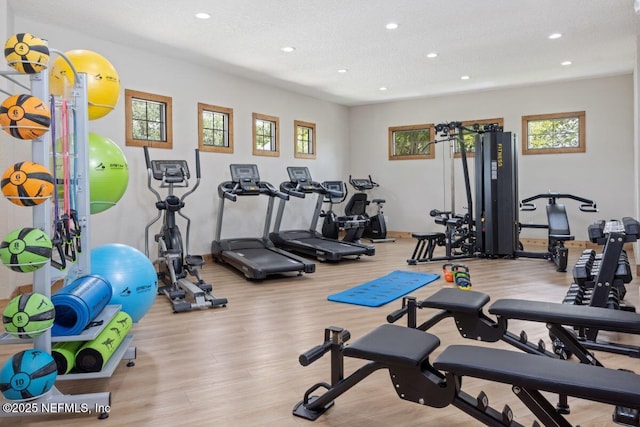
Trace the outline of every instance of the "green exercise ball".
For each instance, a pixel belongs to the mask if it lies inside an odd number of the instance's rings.
[[[95,133],[89,133],[88,147],[89,167],[90,201],[90,210],[91,214],[102,212],[110,208],[116,204],[124,194],[127,188],[129,176],[129,172],[127,162],[124,154],[120,147],[110,139]]]

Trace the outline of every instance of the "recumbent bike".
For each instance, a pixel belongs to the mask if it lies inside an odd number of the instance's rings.
[[[199,150],[195,149],[196,171],[196,184],[180,197],[174,194],[174,188],[187,188],[189,184],[190,174],[187,162],[183,160],[150,160],[148,149],[145,145],[144,150],[148,176],[147,183],[148,188],[157,198],[155,205],[158,211],[156,217],[145,227],[145,253],[149,258],[149,228],[163,216],[163,222],[160,231],[153,236],[158,245],[158,256],[154,263],[158,268],[158,278],[165,286],[158,286],[158,293],[166,295],[171,301],[174,313],[188,311],[198,308],[206,308],[225,307],[228,302],[227,298],[218,298],[211,294],[213,286],[207,283],[201,278],[199,270],[204,264],[204,258],[200,255],[189,255],[189,247],[190,219],[180,211],[185,205],[185,199],[198,188],[201,176]],[[180,230],[176,222],[176,213],[187,220],[186,246],[184,246]],[[152,185],[152,178],[160,182],[159,188],[168,190],[167,196],[163,199],[160,194]],[[194,278],[194,283],[188,279],[188,274]]]

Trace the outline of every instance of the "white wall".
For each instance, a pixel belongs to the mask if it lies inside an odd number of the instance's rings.
[[[141,51],[62,28],[14,17],[7,11],[7,37],[14,32],[31,32],[48,39],[50,46],[59,50],[88,49],[101,53],[113,63],[125,88],[173,97],[174,150],[151,149],[152,158],[186,158],[193,168],[193,149],[197,147],[197,103],[201,102],[234,108],[235,151],[234,155],[202,153],[203,185],[187,202],[185,213],[192,218],[191,253],[209,253],[218,207],[217,185],[229,177],[229,163],[257,163],[263,179],[277,185],[286,178],[285,166],[291,165],[308,166],[317,181],[372,175],[382,186],[372,194],[386,199],[385,211],[389,219],[388,230],[401,231],[441,230],[428,215],[429,209],[450,207],[450,163],[445,145],[436,145],[436,160],[388,161],[387,128],[391,126],[504,117],[505,130],[520,134],[522,115],[585,110],[587,119],[587,153],[581,154],[519,156],[519,192],[522,197],[550,190],[571,193],[594,199],[600,208],[599,214],[583,214],[568,202],[572,230],[577,239],[586,239],[586,228],[593,220],[635,216],[633,77],[629,75],[413,100],[347,108],[173,59],[167,55]],[[117,206],[91,217],[93,246],[113,242],[125,243],[142,250],[144,226],[155,214],[152,195],[146,188],[146,176],[142,148],[124,147],[124,107],[122,98],[115,110],[104,118],[89,122],[90,131],[109,137],[123,147],[130,169],[129,189]],[[250,198],[235,206],[227,204],[223,237],[258,235],[261,231],[266,200]],[[257,157],[251,154],[251,112],[280,116],[281,154],[279,158]],[[317,123],[318,159],[308,160],[293,159],[293,123],[295,119]],[[0,154],[3,168],[30,157],[29,142],[17,141],[0,132]],[[30,223],[30,213],[5,201],[0,206],[0,235]],[[305,227],[315,201],[300,203],[297,199],[285,216],[284,228]],[[31,275],[18,274],[2,268],[0,272],[0,298],[7,298],[17,285],[31,283]],[[465,206],[460,163],[456,161],[456,208],[459,212]],[[523,213],[521,221],[545,222],[543,208],[535,214]]]
[[[432,209],[448,209],[450,205],[450,169],[449,148],[444,144],[436,144],[436,158],[432,160],[414,160],[388,161],[387,128],[392,126],[472,120],[504,117],[504,129],[517,135],[517,152],[521,152],[521,116],[526,115],[586,110],[586,154],[518,155],[520,198],[550,191],[569,193],[595,200],[600,213],[592,214],[580,212],[576,202],[566,202],[572,232],[578,240],[587,240],[587,226],[596,220],[635,216],[633,80],[631,74],[618,76],[490,91],[355,107],[350,109],[350,173],[361,176],[372,175],[382,186],[374,193],[387,200],[385,211],[389,220],[388,229],[402,231],[438,231],[442,229],[427,214]],[[465,208],[461,161],[455,160],[456,212]],[[546,223],[544,206],[546,200],[539,200],[537,212],[521,212],[521,222]],[[543,230],[523,230],[523,236],[544,237]],[[473,179],[473,162],[470,160],[470,172]]]
[[[127,192],[115,207],[91,217],[91,236],[92,246],[115,242],[127,244],[144,251],[144,226],[155,216],[154,199],[146,187],[146,170],[142,148],[124,146],[124,88],[154,93],[173,97],[173,150],[150,149],[152,158],[185,158],[195,173],[194,150],[197,146],[197,102],[234,108],[234,154],[201,153],[202,179],[200,188],[186,200],[185,214],[191,218],[191,254],[205,254],[210,252],[218,206],[217,185],[229,179],[229,163],[257,163],[262,179],[277,186],[287,178],[286,166],[295,165],[308,166],[315,180],[340,179],[348,173],[348,111],[346,107],[257,83],[152,53],[140,51],[74,32],[68,29],[16,18],[14,32],[31,32],[48,40],[50,47],[64,52],[73,49],[88,49],[102,54],[115,66],[121,81],[121,97],[116,109],[103,118],[89,122],[89,130],[110,138],[123,148],[128,162],[130,177]],[[261,235],[266,209],[266,198],[241,198],[236,205],[227,201],[222,237]],[[278,116],[280,121],[281,157],[252,156],[251,117],[252,112]],[[317,123],[317,160],[293,158],[294,119]],[[15,228],[30,225],[31,213],[27,208],[20,208],[5,201],[0,204],[1,213],[0,236]],[[17,161],[30,158],[29,142],[15,140],[0,131],[2,170]],[[303,228],[308,225],[315,200],[291,204],[285,214],[283,228]],[[17,285],[31,283],[32,275],[15,273],[3,267],[0,271],[0,298],[8,297]],[[159,230],[160,223],[156,223],[151,232]],[[184,240],[185,225],[181,223]],[[150,242],[152,256],[156,253]]]

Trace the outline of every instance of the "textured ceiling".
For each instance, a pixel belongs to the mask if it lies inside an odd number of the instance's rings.
[[[580,78],[631,73],[635,62],[636,40],[640,19],[634,12],[633,0],[262,0],[109,0],[103,1],[71,0],[7,0],[15,15],[63,26],[69,26],[96,37],[213,67],[231,73],[346,105],[354,105]],[[212,15],[210,20],[196,20],[194,14],[203,11]],[[549,40],[548,35],[557,32],[564,34],[559,40]],[[396,22],[400,26],[394,30],[384,29],[388,22]],[[285,53],[279,49],[285,46],[295,46],[295,52]],[[428,52],[438,52],[437,59],[426,58]],[[572,61],[570,66],[559,65],[564,61]],[[460,80],[463,75],[471,76],[469,80]],[[347,73],[338,73],[337,69],[347,69]]]

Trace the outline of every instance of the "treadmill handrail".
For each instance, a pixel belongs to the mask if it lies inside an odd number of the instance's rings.
[[[285,181],[280,184],[280,191],[291,196],[301,198],[305,198],[305,194],[307,191],[300,187],[299,183],[295,183],[290,181]]]
[[[280,191],[274,186],[268,182],[264,181],[260,181],[258,185],[259,185],[260,193],[265,194],[271,197],[276,197],[285,200],[289,200],[289,195],[285,193]]]

